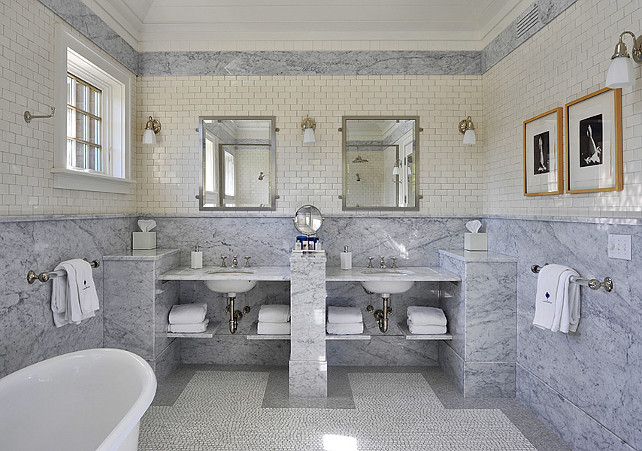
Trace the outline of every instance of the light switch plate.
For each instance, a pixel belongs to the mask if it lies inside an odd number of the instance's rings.
[[[631,260],[631,235],[622,235],[608,234],[608,257],[611,258],[618,259]]]

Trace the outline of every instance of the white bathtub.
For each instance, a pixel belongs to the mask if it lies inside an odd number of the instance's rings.
[[[92,349],[66,354],[37,363],[0,379],[0,449],[10,451],[52,450],[79,451],[99,450],[104,451],[120,450],[124,451],[137,450],[140,419],[148,408],[156,392],[156,378],[150,366],[140,357],[127,351],[112,349]]]

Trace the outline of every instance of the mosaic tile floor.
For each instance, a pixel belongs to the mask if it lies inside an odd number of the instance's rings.
[[[564,450],[568,449],[555,437],[514,400],[466,400],[455,394],[439,369],[421,368],[338,368],[329,379],[329,396],[327,400],[292,400],[287,397],[287,368],[262,368],[242,371],[213,366],[184,366],[160,387],[156,399],[141,422],[139,450],[161,451],[168,450],[312,450],[335,451],[418,450]],[[519,427],[504,413],[527,421]]]

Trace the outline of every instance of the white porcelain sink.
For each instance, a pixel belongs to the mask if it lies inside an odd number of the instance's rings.
[[[369,292],[383,295],[398,294],[406,292],[414,285],[414,281],[404,280],[396,280],[394,279],[400,276],[406,276],[415,274],[411,271],[400,269],[388,269],[367,268],[360,271],[365,275],[372,275],[381,276],[381,280],[361,281],[362,286]]]
[[[256,280],[241,279],[235,278],[229,278],[231,279],[213,280],[204,280],[205,284],[211,291],[219,293],[227,293],[229,297],[233,297],[238,293],[246,292],[255,287],[258,281]],[[236,275],[239,274],[253,274],[253,271],[245,269],[225,269],[221,268],[220,270],[209,271],[208,274]]]

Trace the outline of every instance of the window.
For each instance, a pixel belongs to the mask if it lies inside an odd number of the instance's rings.
[[[130,193],[131,186],[135,183],[130,177],[131,141],[131,88],[134,78],[130,72],[92,48],[91,44],[76,36],[64,24],[56,24],[56,83],[55,87],[56,105],[55,128],[54,187],[81,190],[121,193]]]

